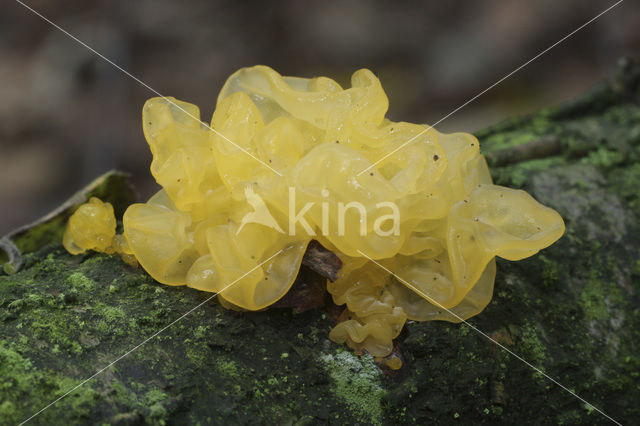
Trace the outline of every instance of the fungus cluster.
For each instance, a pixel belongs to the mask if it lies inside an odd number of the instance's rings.
[[[493,185],[476,137],[465,133],[442,134],[426,125],[390,121],[385,116],[389,102],[376,75],[365,69],[355,72],[348,90],[326,77],[307,78],[283,77],[264,65],[239,70],[229,78],[219,94],[210,127],[201,123],[197,106],[170,98],[151,98],[143,107],[143,131],[153,154],[151,173],[163,188],[145,203],[130,205],[123,217],[123,235],[116,235],[112,208],[96,199],[78,209],[70,220],[63,245],[73,254],[89,249],[122,254],[136,260],[158,282],[170,285],[183,285],[218,294],[222,304],[233,309],[258,310],[272,305],[288,291],[297,276],[307,245],[314,239],[340,257],[343,263],[337,280],[326,285],[336,304],[347,306],[329,337],[336,342],[344,342],[357,351],[365,350],[377,357],[387,356],[407,319],[459,321],[478,314],[492,297],[496,255],[509,260],[520,260],[555,242],[564,232],[564,224],[557,212],[538,203],[526,192]]]

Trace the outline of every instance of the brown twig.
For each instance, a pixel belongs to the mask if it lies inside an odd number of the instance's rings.
[[[342,266],[342,262],[337,255],[323,247],[319,242],[312,240],[309,244],[303,258],[302,262],[303,264],[327,279],[334,281],[338,278],[338,271]]]

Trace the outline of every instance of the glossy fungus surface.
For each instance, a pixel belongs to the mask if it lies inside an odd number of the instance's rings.
[[[388,99],[378,79],[369,69],[356,71],[347,90],[327,77],[310,78],[283,77],[269,67],[257,66],[239,70],[228,79],[219,95],[210,126],[201,123],[199,107],[171,98],[151,98],[143,107],[143,131],[153,154],[151,173],[163,188],[145,203],[131,205],[123,216],[123,239],[117,240],[113,210],[94,199],[78,209],[71,219],[63,243],[73,254],[88,249],[131,254],[152,277],[164,284],[190,286],[200,290],[219,293],[223,305],[237,309],[260,310],[274,303],[288,291],[297,275],[307,245],[313,238],[340,257],[343,263],[337,280],[326,285],[336,304],[346,306],[329,338],[380,357],[387,356],[407,319],[460,321],[479,313],[491,299],[496,271],[495,256],[518,261],[557,241],[564,231],[563,221],[555,211],[538,203],[526,192],[493,185],[476,137],[465,133],[443,134],[428,126],[387,120]]]

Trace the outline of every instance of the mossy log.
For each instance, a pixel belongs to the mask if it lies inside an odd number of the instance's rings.
[[[33,424],[358,424],[471,424],[607,424],[611,421],[466,325],[443,322],[408,323],[397,342],[404,365],[398,372],[382,368],[369,356],[359,356],[327,339],[333,317],[324,309],[273,308],[262,312],[239,313],[223,309],[208,293],[158,284],[142,270],[126,266],[118,257],[95,254],[73,257],[55,242],[25,255],[21,271],[0,277],[0,424],[21,423],[79,384],[83,384],[29,421]],[[494,298],[485,311],[470,320],[474,326],[621,423],[632,424],[640,417],[640,161],[640,72],[627,61],[615,83],[606,83],[570,104],[504,122],[477,133],[497,184],[522,188],[561,213],[567,224],[567,234],[553,246],[521,262],[499,261]],[[116,360],[120,360],[86,382],[82,382]]]

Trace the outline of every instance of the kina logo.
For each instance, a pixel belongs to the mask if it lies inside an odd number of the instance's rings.
[[[246,186],[244,192],[248,203],[253,207],[254,211],[248,213],[242,218],[240,226],[235,234],[238,235],[244,226],[249,223],[255,223],[263,225],[276,230],[279,232],[284,234],[284,232],[270,212],[263,199],[255,192],[251,186]]]

